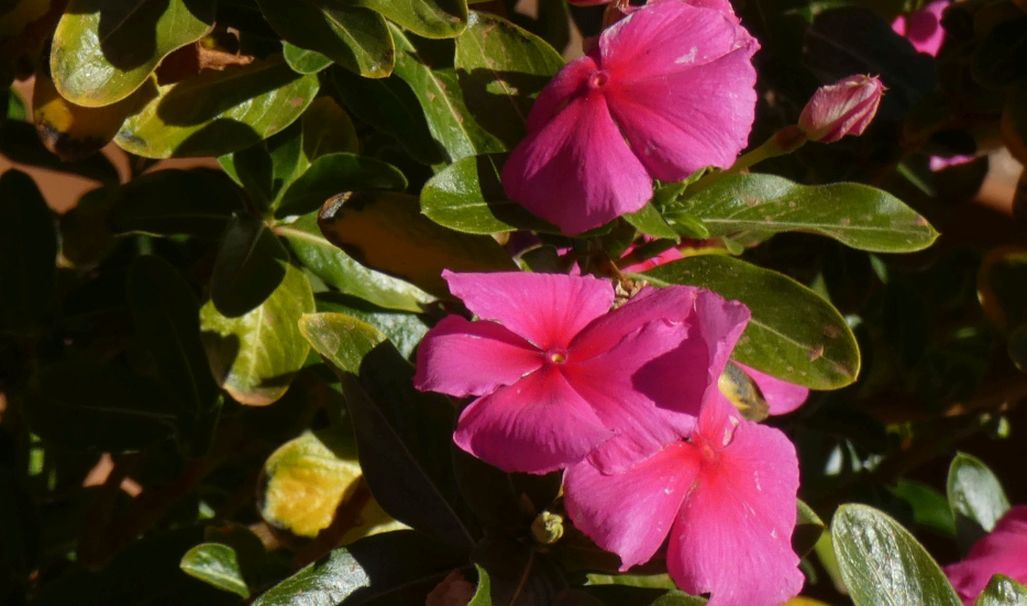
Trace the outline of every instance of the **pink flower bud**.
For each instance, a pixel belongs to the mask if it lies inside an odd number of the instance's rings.
[[[799,128],[805,133],[809,140],[827,143],[837,141],[847,135],[861,135],[875,116],[885,88],[877,77],[860,75],[853,75],[845,78],[833,84],[820,87],[813,95],[801,113],[799,120]]]

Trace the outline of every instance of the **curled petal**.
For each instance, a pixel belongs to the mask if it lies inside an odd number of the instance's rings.
[[[418,348],[414,384],[419,390],[440,392],[459,397],[492,393],[499,386],[511,384],[541,367],[543,360],[542,353],[520,337],[498,324],[486,321],[472,322],[455,315],[446,317],[427,333]]]
[[[697,473],[697,461],[684,442],[676,442],[624,473],[605,475],[586,461],[569,469],[565,476],[564,492],[567,511],[577,527],[601,547],[620,556],[623,570],[649,560],[665,539],[686,494]]]
[[[513,272],[487,273],[456,273],[445,271],[443,275],[452,293],[463,301],[470,311],[483,319],[497,322],[542,350],[554,347],[566,348],[578,332],[591,321],[607,312],[613,302],[614,294],[610,282],[587,276],[575,276]]]
[[[596,416],[590,405],[572,389],[556,366],[547,366],[509,386],[501,387],[491,395],[474,400],[461,414],[453,439],[462,449],[483,460],[506,471],[542,474],[577,463],[612,435]]]

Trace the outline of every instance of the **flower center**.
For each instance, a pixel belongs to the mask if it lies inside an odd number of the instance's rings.
[[[604,70],[598,70],[590,75],[588,82],[588,87],[593,90],[596,90],[604,87],[607,83],[609,78],[608,73]]]
[[[566,363],[568,355],[567,350],[560,348],[554,348],[546,351],[545,356],[546,361],[551,364],[560,365]]]

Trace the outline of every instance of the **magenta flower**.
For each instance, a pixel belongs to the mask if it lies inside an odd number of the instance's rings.
[[[817,89],[801,112],[798,125],[809,140],[828,143],[837,141],[848,135],[860,136],[874,119],[886,88],[876,76],[854,75]]]
[[[945,567],[945,572],[965,604],[971,606],[994,574],[1001,574],[1021,583],[1027,583],[1027,506],[1022,505],[1011,508],[999,521],[990,533],[975,543],[963,561]]]
[[[934,0],[929,2],[921,9],[905,15],[901,15],[892,22],[892,29],[898,34],[906,38],[918,52],[929,54],[933,57],[937,55],[944,41],[945,32],[941,25],[941,18],[944,11],[952,0]]]
[[[571,235],[603,225],[622,214],[639,210],[652,197],[652,180],[677,181],[705,165],[730,166],[745,145],[754,118],[756,73],[750,61],[759,44],[742,28],[725,0],[662,0],[637,9],[602,33],[595,49],[564,67],[538,97],[528,118],[526,138],[515,148],[503,169],[503,184],[508,196]]]
[[[801,591],[804,576],[798,569],[799,558],[789,543],[796,522],[796,497],[799,483],[798,462],[794,446],[779,430],[740,419],[729,405],[717,401],[704,405],[696,431],[688,441],[676,440],[654,455],[622,473],[606,474],[585,461],[569,469],[565,477],[566,508],[575,525],[602,547],[621,556],[622,571],[649,560],[668,536],[667,569],[676,584],[691,594],[710,593],[709,606],[777,606]]]
[[[660,449],[664,444],[692,430],[701,403],[712,395],[732,347],[748,320],[748,309],[739,303],[727,301],[708,291],[681,286],[644,290],[627,303],[611,311],[615,296],[610,282],[591,277],[519,273],[462,274],[444,273],[450,289],[480,320],[472,322],[455,315],[446,317],[426,335],[417,353],[416,388],[477,398],[461,412],[454,438],[458,446],[489,463],[508,471],[543,473],[577,463],[587,457],[605,471],[621,468]]]

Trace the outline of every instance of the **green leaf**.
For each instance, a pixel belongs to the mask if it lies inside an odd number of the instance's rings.
[[[797,500],[798,511],[796,525],[792,538],[792,545],[796,553],[802,557],[811,551],[824,533],[825,524],[812,508],[802,500]]]
[[[364,77],[379,78],[388,76],[392,71],[395,60],[395,48],[386,22],[378,13],[347,3],[335,3],[328,0],[298,0],[287,3],[277,0],[258,0],[261,11],[274,30],[288,42],[300,48],[322,54],[341,66]]]
[[[416,198],[404,194],[366,192],[337,197],[325,204],[319,214],[318,223],[326,238],[366,266],[403,279],[436,296],[448,297],[448,291],[441,277],[442,271],[447,268],[455,272],[512,270],[516,267],[507,253],[492,238],[459,233],[443,228],[419,213]]]
[[[1010,509],[1010,504],[999,481],[990,469],[980,460],[966,453],[958,452],[952,461],[948,472],[947,489],[948,502],[955,520],[957,534],[963,546],[968,547],[985,534],[993,530],[997,522]]]
[[[316,75],[297,75],[281,59],[269,59],[220,71],[209,70],[181,82],[159,87],[159,95],[126,121],[114,140],[121,148],[131,153],[150,158],[194,156],[217,156],[248,147],[284,129],[300,116],[317,93],[319,84]]]
[[[408,84],[418,100],[432,135],[445,150],[451,162],[470,156],[487,153],[504,151],[506,147],[501,140],[486,130],[477,120],[465,103],[455,70],[451,68],[432,68],[433,63],[398,29],[392,28],[397,50],[395,74]]]
[[[368,537],[343,548],[337,549],[273,587],[254,601],[252,606],[299,606],[344,604],[348,606],[356,606],[367,603],[413,604],[423,602],[424,596],[454,568],[462,563],[461,557],[441,548],[437,541],[429,540],[413,531],[398,531]]]
[[[422,212],[436,223],[461,232],[479,234],[488,234],[527,229],[559,233],[556,228],[533,216],[518,204],[507,199],[500,180],[500,167],[505,160],[505,153],[462,158],[439,172],[426,183],[421,193]]]
[[[141,339],[140,345],[150,352],[167,394],[171,394],[180,406],[180,426],[186,436],[200,440],[193,451],[198,452],[205,450],[205,438],[210,436],[210,427],[202,427],[217,419],[220,405],[219,393],[209,371],[200,337],[198,314],[199,304],[189,285],[176,269],[161,258],[147,255],[137,258],[129,270],[127,293],[137,337]],[[193,432],[201,427],[205,431]]]
[[[181,559],[180,568],[187,574],[218,588],[238,595],[244,599],[248,599],[252,595],[242,572],[236,551],[232,546],[220,543],[203,543],[191,548]]]
[[[317,224],[317,218],[313,213],[300,218],[293,222],[276,226],[273,231],[279,236],[285,238],[296,257],[303,265],[327,284],[346,294],[358,297],[384,308],[420,312],[423,304],[432,300],[431,296],[413,285],[393,277],[367,268],[351,258],[344,252],[325,238]]]
[[[467,606],[493,606],[491,595],[491,582],[487,571],[479,565],[475,564],[475,568],[478,575],[478,580],[475,592]]]
[[[330,198],[342,192],[376,190],[404,190],[407,186],[407,181],[403,173],[391,165],[376,159],[351,153],[340,152],[326,154],[314,160],[308,169],[286,189],[275,216],[302,215],[315,211]]]
[[[206,0],[122,0],[103,2],[92,0],[71,0],[57,26],[50,55],[50,67],[55,85],[63,97],[75,104],[88,107],[108,105],[125,98],[143,84],[162,59],[176,49],[200,39],[213,28],[217,2]]]
[[[140,175],[117,189],[110,215],[110,225],[114,233],[138,233],[161,236],[186,235],[212,239],[222,237],[232,215],[245,207],[241,190],[220,172],[206,169],[166,169]]]
[[[929,528],[945,536],[955,536],[956,532],[951,511],[945,496],[927,484],[909,479],[900,479],[889,491],[907,504],[912,511],[912,519],[913,523]]]
[[[624,215],[624,219],[630,224],[644,234],[658,238],[664,239],[679,240],[678,233],[664,219],[656,208],[651,203],[647,203],[640,211]]]
[[[459,35],[468,24],[467,0],[353,0],[353,4],[375,10],[405,29],[426,38],[449,38]]]
[[[302,118],[302,152],[306,159],[311,162],[324,155],[341,152],[359,153],[361,144],[354,125],[348,113],[330,97],[323,96],[316,99],[305,112]]]
[[[314,302],[310,284],[302,272],[291,265],[286,265],[284,278],[271,295],[260,305],[240,317],[230,318],[219,313],[212,302],[207,302],[200,310],[201,330],[209,364],[215,379],[236,401],[246,405],[262,406],[273,403],[285,394],[294,374],[304,365],[310,347],[299,332],[298,321],[303,314],[314,310]]]
[[[353,115],[396,140],[411,157],[422,164],[430,165],[445,161],[443,151],[434,139],[418,100],[409,86],[395,75],[384,79],[364,79],[343,69],[333,69],[328,71],[331,77],[333,92]]]
[[[35,183],[27,174],[15,169],[7,169],[0,177],[0,294],[0,330],[21,331],[35,327],[50,308],[56,270],[57,246],[56,225],[52,214]]]
[[[741,362],[784,380],[817,389],[834,389],[853,383],[860,369],[860,354],[852,332],[838,311],[813,291],[784,275],[758,267],[741,260],[721,255],[701,255],[687,258],[658,267],[638,276],[657,285],[686,284],[708,288],[729,299],[739,300],[750,308],[752,317],[735,351],[734,357]]]
[[[996,574],[991,579],[976,601],[974,606],[1027,606],[1027,586],[1020,584],[1004,575]]]
[[[941,570],[924,548],[913,536],[890,517],[868,506],[853,504],[839,506],[831,526],[834,548],[845,583],[856,606],[900,606],[929,604],[933,606],[958,606],[962,604]]]
[[[711,236],[725,236],[740,232],[756,232],[766,234],[794,231],[813,233],[832,238],[854,248],[876,252],[912,252],[930,246],[939,235],[926,220],[889,193],[866,185],[855,183],[835,183],[817,186],[804,186],[774,175],[758,174],[734,174],[715,180],[713,184],[678,203],[681,209],[702,221]]]
[[[705,598],[689,595],[679,590],[673,590],[654,601],[650,606],[703,606],[708,602]]]
[[[429,328],[424,319],[418,314],[381,308],[356,298],[334,293],[319,293],[316,298],[318,312],[330,312],[348,315],[372,325],[385,335],[405,358],[409,359]]]
[[[315,74],[325,69],[333,63],[332,59],[316,51],[304,49],[283,40],[283,57],[289,67],[298,73],[303,74]]]
[[[456,39],[455,63],[461,88],[469,110],[487,131],[501,139],[506,146],[512,147],[523,137],[525,124],[535,96],[564,64],[563,58],[542,39],[498,16],[472,11],[469,17],[467,29]]]
[[[242,316],[257,307],[269,297],[284,279],[288,262],[288,253],[264,221],[250,215],[236,215],[231,221],[220,246],[212,273],[210,290],[211,300],[218,312],[228,317]]]
[[[372,492],[387,513],[416,529],[431,533],[454,546],[469,547],[471,540],[469,533],[449,503],[446,495],[455,496],[451,459],[451,435],[454,412],[451,402],[440,396],[418,392],[412,388],[413,369],[375,327],[341,314],[322,313],[305,316],[300,323],[302,333],[321,356],[339,370],[350,416],[356,434],[361,466]]]

